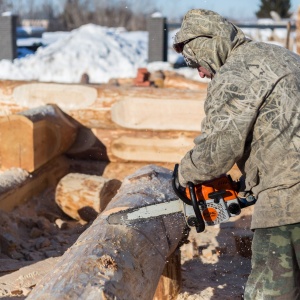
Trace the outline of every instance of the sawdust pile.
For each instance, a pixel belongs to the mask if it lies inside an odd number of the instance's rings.
[[[28,265],[47,258],[61,256],[76,240],[81,233],[86,229],[88,225],[82,225],[73,220],[62,212],[55,202],[54,197],[54,190],[48,189],[39,197],[34,198],[30,201],[17,207],[16,209],[9,213],[0,211],[0,277],[18,269],[23,266]]]

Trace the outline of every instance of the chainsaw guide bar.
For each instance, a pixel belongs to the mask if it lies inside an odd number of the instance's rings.
[[[147,204],[144,206],[137,207],[135,208],[131,208],[110,214],[107,219],[109,224],[116,225],[128,225],[133,224],[137,222],[145,222],[152,219],[162,216],[178,213],[184,214],[183,213],[182,201],[178,199],[174,199],[166,202],[155,203],[151,204]]]

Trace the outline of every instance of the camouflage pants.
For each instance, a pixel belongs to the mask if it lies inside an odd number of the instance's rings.
[[[245,300],[269,300],[273,299],[280,300],[300,300],[300,223],[288,225],[271,228],[257,229],[255,231],[252,246],[252,270],[247,282],[244,297]]]

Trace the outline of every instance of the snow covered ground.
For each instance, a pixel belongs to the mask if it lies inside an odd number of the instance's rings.
[[[78,83],[83,73],[88,73],[91,83],[104,83],[113,78],[135,77],[137,68],[142,67],[147,67],[150,72],[159,69],[168,69],[173,70],[173,64],[182,56],[174,52],[171,46],[176,30],[169,31],[169,39],[168,62],[164,62],[147,63],[148,41],[148,32],[128,32],[122,28],[110,28],[89,24],[81,27],[70,32],[64,32],[44,33],[41,40],[33,40],[37,43],[40,42],[45,46],[39,48],[34,54],[25,55],[29,53],[22,49],[24,57],[16,59],[12,62],[5,60],[0,61],[0,79],[21,80],[34,80],[46,82]],[[268,42],[273,34],[283,39],[286,34],[286,29],[277,29],[273,32],[268,29],[260,30],[247,28],[242,30],[249,36]],[[176,71],[188,77],[196,80],[199,78],[196,71],[188,68],[182,68]],[[29,40],[23,39],[18,39],[18,46],[26,46]]]

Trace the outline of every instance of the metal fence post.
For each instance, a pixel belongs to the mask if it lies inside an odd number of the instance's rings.
[[[10,16],[0,16],[0,60],[4,59],[11,60],[11,61],[17,57],[17,51],[16,34],[16,30],[17,16],[12,15]]]
[[[300,6],[299,6],[297,11],[296,28],[296,53],[299,54],[300,54]]]
[[[167,59],[168,45],[168,34],[166,18],[164,17],[152,17],[148,19],[147,26],[149,36],[148,51],[148,62],[161,61],[162,61],[166,62],[168,58]]]

